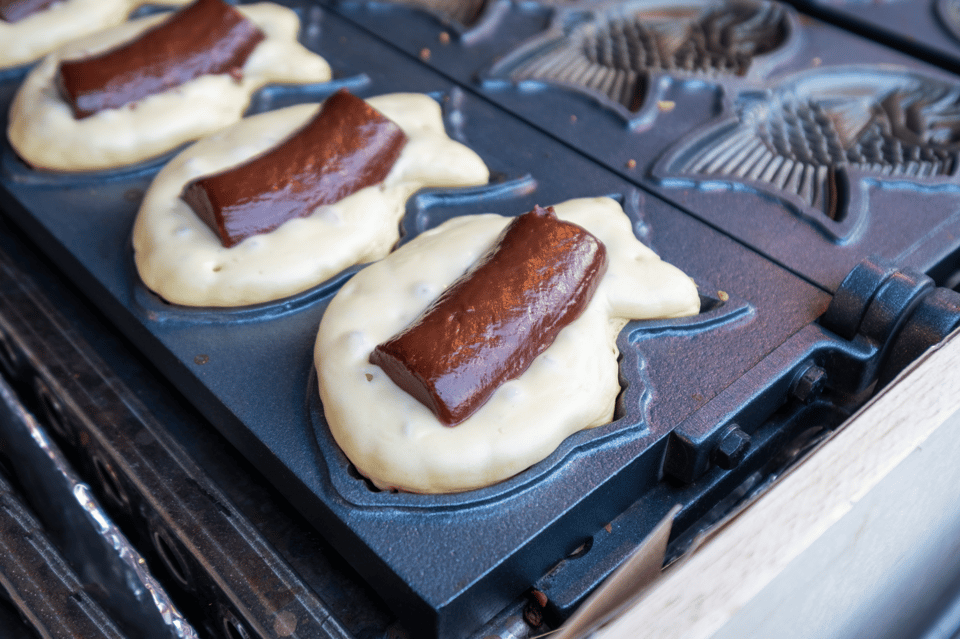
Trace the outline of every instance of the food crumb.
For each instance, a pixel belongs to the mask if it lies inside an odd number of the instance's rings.
[[[572,123],[576,123],[577,121],[577,116],[575,115],[571,115],[570,118],[570,122]]]
[[[604,528],[608,534],[612,532],[612,525],[609,523],[604,526]]]
[[[209,361],[209,356],[205,354],[202,354],[195,356],[194,361],[196,364],[201,365],[207,364]]]
[[[444,45],[449,44],[450,40],[450,36],[448,32],[444,31],[439,34],[439,42]]]
[[[543,622],[542,611],[533,606],[528,604],[523,611],[523,619],[531,628],[539,628]]]
[[[675,101],[666,100],[662,100],[657,103],[658,111],[664,112],[668,112],[673,110],[676,105]]]
[[[423,61],[427,61],[431,58],[431,53],[430,49],[425,47],[426,48],[421,49],[419,56]]]
[[[632,169],[636,167],[637,163],[635,159],[629,159],[626,163],[626,167],[630,169]]]
[[[721,301],[725,302],[729,300],[729,295],[724,291],[718,291],[718,297]]]

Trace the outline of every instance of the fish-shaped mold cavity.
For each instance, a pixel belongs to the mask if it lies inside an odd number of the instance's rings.
[[[490,70],[490,80],[508,80],[515,84],[535,82],[557,85],[586,93],[600,99],[630,119],[648,103],[655,76],[665,74],[682,78],[708,78],[739,77],[761,73],[786,47],[798,28],[793,11],[782,4],[744,0],[724,2],[671,2],[644,0],[595,6],[589,10],[573,8],[558,12],[553,28],[512,53]]]
[[[846,67],[827,72],[821,70],[803,73],[766,91],[744,91],[733,101],[731,118],[695,132],[667,154],[654,172],[666,185],[684,183],[670,177],[746,184],[777,197],[842,240],[857,226],[863,201],[849,175],[854,172],[892,183],[940,184],[956,176],[960,151],[960,86],[898,69]]]

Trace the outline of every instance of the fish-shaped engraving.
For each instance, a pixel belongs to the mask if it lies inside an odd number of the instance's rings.
[[[726,2],[673,2],[644,0],[624,3],[595,5],[590,9],[573,9],[559,13],[553,28],[508,56],[490,71],[490,79],[507,79],[513,83],[538,82],[559,85],[600,97],[630,117],[644,106],[657,75],[666,74],[677,77],[716,78],[748,75],[758,58],[780,50],[796,29],[791,10],[778,3],[749,0],[734,0]]]
[[[859,213],[864,207],[859,184],[850,177],[853,172],[891,183],[941,183],[955,178],[960,150],[960,86],[902,70],[848,67],[828,71],[820,70],[799,75],[769,90],[741,92],[730,107],[732,114],[721,122],[694,133],[669,152],[653,172],[666,185],[682,186],[704,181],[747,184],[777,197],[839,239],[847,238],[860,223]]]

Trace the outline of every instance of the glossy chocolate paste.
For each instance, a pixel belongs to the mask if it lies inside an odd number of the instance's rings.
[[[116,108],[169,89],[208,74],[230,74],[238,77],[248,56],[265,37],[261,30],[234,8],[220,0],[198,0],[147,31],[133,41],[93,57],[61,62],[57,76],[57,84],[63,98],[71,105],[75,117],[80,119],[105,109]]]
[[[432,410],[442,424],[453,426],[465,420],[486,402],[503,382],[519,377],[539,355],[552,344],[560,330],[579,317],[591,299],[608,266],[605,245],[582,227],[558,219],[551,208],[536,207],[510,223],[490,250],[474,266],[450,286],[411,325],[372,351],[370,362],[381,367],[398,386]]]
[[[309,215],[319,206],[334,203],[361,189],[381,182],[388,174],[407,141],[407,136],[398,126],[364,101],[342,89],[326,101],[315,117],[302,128],[273,149],[237,167],[192,181],[185,186],[182,198],[220,238],[223,245],[228,248],[252,235],[271,231],[290,219]]]
[[[0,20],[10,23],[15,23],[54,4],[58,0],[0,0]]]

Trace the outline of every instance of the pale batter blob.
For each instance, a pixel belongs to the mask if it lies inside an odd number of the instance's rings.
[[[159,173],[146,194],[134,226],[133,241],[137,268],[145,284],[171,303],[196,306],[240,306],[276,300],[315,286],[349,266],[383,258],[399,240],[399,222],[404,214],[407,199],[420,188],[482,185],[488,183],[489,170],[475,152],[446,136],[440,104],[423,94],[392,94],[370,98],[367,102],[401,127],[410,139],[383,183],[365,188],[331,205],[319,207],[308,217],[290,220],[271,232],[250,237],[231,248],[225,248],[215,234],[180,197],[183,187],[193,179],[234,166],[280,142],[314,116],[321,105],[300,105],[247,118],[219,133],[203,139],[181,152]]]
[[[108,169],[134,164],[173,150],[186,143],[219,130],[241,119],[254,93],[265,85],[277,83],[304,84],[330,81],[331,69],[323,58],[303,47],[297,40],[300,25],[298,16],[290,9],[271,3],[262,3],[235,7],[267,35],[246,60],[240,81],[228,74],[204,75],[180,86],[115,109],[107,109],[78,121],[54,85],[59,60],[80,58],[109,49],[133,38],[166,17],[161,15],[145,17],[67,44],[47,57],[29,73],[15,97],[11,109],[8,137],[16,152],[34,168],[71,172]]]
[[[635,238],[628,218],[613,199],[576,199],[554,206],[558,217],[583,226],[607,246],[609,269],[583,314],[560,332],[557,339],[520,377],[501,386],[489,401],[468,419],[455,427],[444,427],[429,409],[395,385],[383,370],[367,361],[374,347],[403,329],[494,243],[511,218],[493,214],[455,218],[433,230],[425,232],[384,259],[363,269],[342,287],[325,312],[314,349],[324,413],[334,438],[359,471],[380,488],[423,493],[459,492],[486,486],[510,477],[548,456],[570,433],[611,422],[619,390],[617,335],[629,319],[665,318],[696,314],[699,310],[699,296],[694,282],[677,268],[665,262]]]

